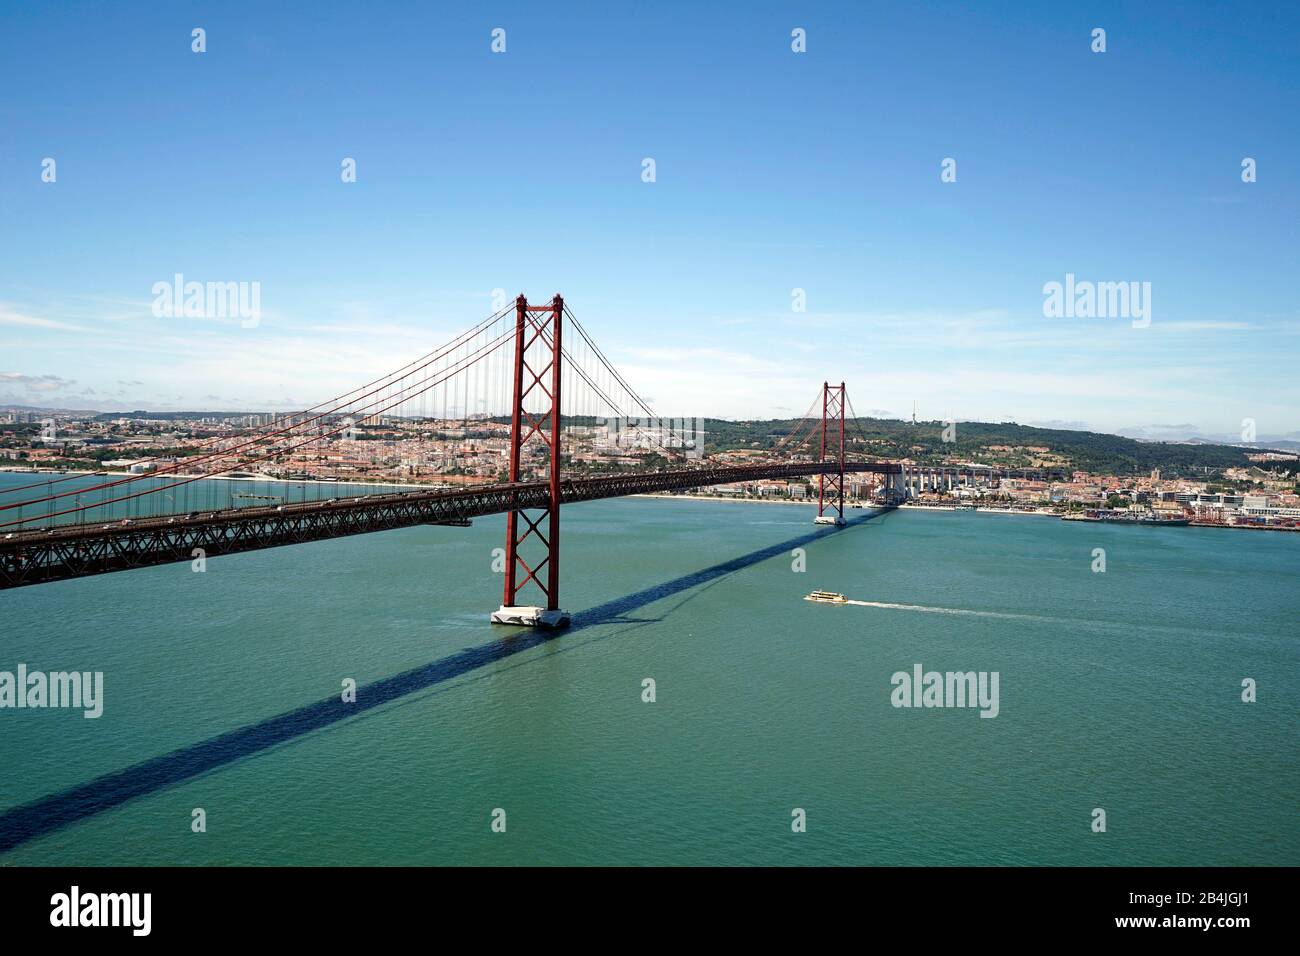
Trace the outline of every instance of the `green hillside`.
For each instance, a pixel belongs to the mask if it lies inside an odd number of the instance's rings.
[[[849,421],[850,449],[888,458],[906,458],[929,463],[955,459],[1012,467],[1030,467],[1036,462],[1055,455],[1077,470],[1118,474],[1142,474],[1158,467],[1164,474],[1191,476],[1230,467],[1248,465],[1246,449],[1224,445],[1147,442],[1101,433],[1032,427],[1011,423],[956,422],[954,442],[943,442],[944,422],[917,422],[863,418]],[[707,418],[705,426],[707,450],[771,448],[798,426],[801,435],[809,423],[794,420],[734,421]],[[1046,455],[1025,450],[1030,447],[1050,449]],[[1010,450],[991,450],[991,446],[1008,446]]]

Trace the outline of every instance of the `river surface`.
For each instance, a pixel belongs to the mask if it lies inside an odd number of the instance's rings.
[[[566,506],[563,515],[563,602],[575,626],[551,638],[487,623],[502,594],[493,551],[503,545],[504,517],[476,519],[472,528],[423,527],[210,559],[201,573],[184,563],[0,592],[0,671],[102,671],[103,716],[90,720],[74,709],[0,709],[0,864],[1294,864],[1300,861],[1300,535],[1187,528],[1136,528],[1011,515],[853,511],[847,529],[814,528],[806,506],[632,498]],[[997,717],[982,718],[979,707],[893,707],[893,674],[923,671],[998,672]],[[861,604],[835,606],[802,600],[813,589],[836,591]],[[344,679],[357,682],[357,703],[341,702]],[[1257,703],[1242,702],[1246,678],[1256,682]],[[1105,810],[1106,832],[1093,832],[1094,809]],[[207,831],[193,832],[194,809],[202,808]],[[492,830],[495,810],[504,811],[505,833]],[[802,809],[807,832],[791,829]]]

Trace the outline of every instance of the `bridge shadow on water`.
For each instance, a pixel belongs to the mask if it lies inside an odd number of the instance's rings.
[[[828,526],[573,614],[573,624],[565,630],[518,629],[506,636],[358,688],[355,703],[344,704],[338,696],[316,702],[142,762],[0,814],[0,853],[141,797],[147,796],[237,761],[387,705],[555,640],[563,643],[576,632],[601,625],[627,623],[639,627],[659,619],[637,619],[628,616],[642,607],[718,580],[727,575],[882,516],[874,512],[840,527]]]

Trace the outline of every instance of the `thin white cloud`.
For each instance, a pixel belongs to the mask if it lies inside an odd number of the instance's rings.
[[[1187,321],[1159,322],[1153,321],[1150,328],[1159,332],[1169,333],[1207,331],[1234,331],[1249,330],[1254,327],[1249,323],[1242,321]]]
[[[51,319],[42,318],[21,312],[10,306],[0,303],[0,325],[29,328],[79,332],[89,332],[87,328]]]

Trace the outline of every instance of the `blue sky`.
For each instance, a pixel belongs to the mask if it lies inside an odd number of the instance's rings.
[[[1060,423],[1157,435],[1236,434],[1247,417],[1265,438],[1299,431],[1300,196],[1300,8],[1293,4],[1059,3],[434,4],[6,3],[0,16],[0,403],[115,408],[286,408],[314,403],[402,364],[488,314],[492,289],[565,298],[624,374],[665,413],[747,417],[801,413],[823,379],[846,380],[857,411],[944,418]],[[1043,286],[1070,273],[1083,280],[1151,282],[1151,323],[1043,316]],[[154,317],[151,287],[179,272],[189,280],[260,282],[262,321]],[[356,158],[357,183],[340,182],[342,158]],[[191,28],[207,30],[207,53],[191,52]],[[1242,158],[1257,160],[1258,182],[1241,182]],[[957,160],[957,182],[939,181],[943,158]],[[807,30],[807,53],[791,51],[793,28]],[[41,182],[43,158],[57,160],[57,182]],[[1106,29],[1106,53],[1091,52],[1093,27]],[[494,27],[506,29],[506,53],[489,49]],[[657,181],[642,182],[643,158],[655,159]],[[794,288],[806,290],[807,312],[791,310]]]

